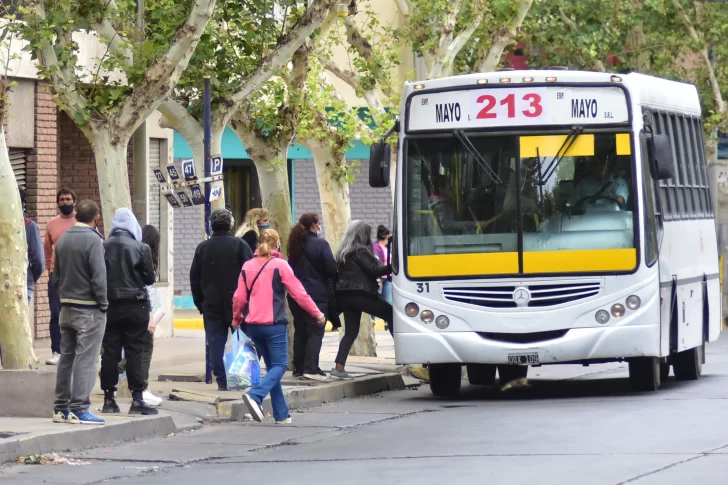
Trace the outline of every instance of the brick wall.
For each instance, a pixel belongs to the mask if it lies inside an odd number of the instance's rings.
[[[92,199],[101,205],[95,161],[91,145],[83,133],[65,112],[60,112],[58,116],[59,150],[60,172],[59,187],[68,187],[76,192],[78,199]],[[129,187],[132,192],[131,197],[133,201],[133,143],[130,142],[127,150],[129,178]],[[103,234],[103,218],[98,230]]]
[[[174,209],[174,294],[177,296],[187,296],[191,295],[189,280],[189,272],[196,248],[203,239],[203,214],[204,206],[193,206],[193,207]]]
[[[57,139],[58,132],[56,106],[47,87],[37,82],[35,96],[35,152],[28,157],[27,168],[27,205],[29,217],[35,220],[39,227],[41,236],[45,236],[45,231],[48,220],[56,215],[55,194],[58,174]],[[47,286],[47,273],[44,273],[36,285],[34,298],[35,306],[35,339],[49,338],[49,327],[50,313],[48,305]]]
[[[391,200],[391,188],[371,188],[368,183],[368,160],[360,160],[359,173],[356,174],[354,182],[350,187],[350,199],[352,215],[352,220],[364,220],[372,226],[373,237],[376,237],[376,229],[379,224],[383,224],[391,230],[393,211]],[[313,160],[295,160],[294,165],[295,169],[295,202],[294,223],[304,212],[315,212],[321,216],[320,198]],[[326,229],[322,227],[324,234]]]

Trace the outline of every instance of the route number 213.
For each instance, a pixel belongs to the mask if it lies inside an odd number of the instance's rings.
[[[488,94],[482,95],[477,98],[477,103],[486,105],[477,113],[477,119],[495,119],[499,117],[499,110],[493,110],[498,105],[505,107],[507,118],[516,118],[516,95],[512,93],[507,95],[499,100],[495,96]],[[520,113],[527,118],[537,118],[543,113],[542,100],[541,96],[536,93],[526,93],[518,103],[520,108],[527,108],[521,109]]]

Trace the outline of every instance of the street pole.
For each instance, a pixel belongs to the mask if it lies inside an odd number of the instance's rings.
[[[208,179],[211,175],[210,161],[211,157],[211,97],[210,76],[204,76],[204,109],[203,115],[204,121],[204,177]],[[206,234],[209,238],[210,234],[209,220],[211,209],[210,195],[211,191],[211,186],[210,182],[205,182],[205,206],[204,225]]]

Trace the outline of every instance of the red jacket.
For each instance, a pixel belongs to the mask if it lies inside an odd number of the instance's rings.
[[[292,269],[279,253],[274,252],[270,260],[259,258],[256,251],[256,257],[246,262],[243,266],[236,291],[233,297],[233,321],[236,326],[244,319],[247,324],[268,325],[278,323],[288,323],[286,308],[286,289],[301,308],[316,319],[321,313],[300,282],[295,276]],[[248,292],[261,268],[263,268],[249,297]],[[250,299],[245,316],[242,310]]]

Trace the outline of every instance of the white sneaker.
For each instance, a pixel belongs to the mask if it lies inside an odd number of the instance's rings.
[[[162,404],[163,400],[162,398],[158,397],[153,394],[148,390],[144,390],[146,391],[143,391],[143,401],[152,406],[158,407]]]
[[[46,361],[46,365],[58,365],[60,357],[60,354],[54,352],[51,358],[50,358]]]
[[[304,379],[319,381],[328,381],[328,376],[322,376],[318,374],[309,374],[307,373],[302,375]]]
[[[263,411],[258,403],[245,393],[242,398],[248,409],[253,419],[258,422],[262,422],[264,415]]]
[[[275,424],[291,424],[292,422],[292,418],[290,415],[289,417],[283,420],[279,421],[278,422],[276,419]]]

